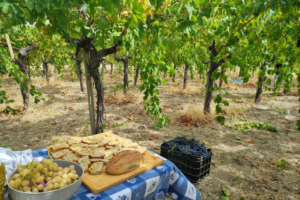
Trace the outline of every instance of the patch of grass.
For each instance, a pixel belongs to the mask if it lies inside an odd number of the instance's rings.
[[[166,127],[158,124],[154,124],[153,127],[153,129],[159,129],[164,127]]]
[[[7,148],[11,150],[13,149],[9,146],[7,145],[2,145],[2,147]],[[1,143],[0,145],[1,147]]]
[[[83,135],[88,136],[89,134],[89,129],[90,125],[86,124],[85,127],[85,131],[84,129],[85,134]]]
[[[52,143],[53,143],[57,142],[61,140],[61,137],[57,137],[59,138],[53,140]]]
[[[277,169],[281,170],[287,167],[288,165],[286,161],[287,160],[281,159],[280,161],[276,159],[275,159],[274,163],[278,164],[277,165]]]
[[[125,126],[126,124],[126,122],[120,123],[116,122],[118,123],[113,123],[112,127],[115,128],[121,126]]]
[[[235,124],[236,130],[244,132],[249,131],[253,128],[268,130],[272,132],[278,132],[278,128],[274,126],[272,126],[267,123],[256,123],[252,121],[241,118],[240,120],[246,122],[243,124]]]
[[[280,110],[279,112],[280,114],[284,114],[285,112],[285,110]]]

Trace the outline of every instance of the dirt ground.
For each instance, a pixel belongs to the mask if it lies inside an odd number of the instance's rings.
[[[131,139],[159,154],[161,145],[164,140],[170,140],[177,136],[193,137],[208,144],[208,148],[212,149],[214,154],[212,158],[211,171],[209,175],[195,185],[201,193],[203,199],[211,200],[220,199],[223,194],[222,186],[229,190],[231,200],[242,198],[252,200],[275,199],[300,200],[300,135],[296,128],[296,120],[300,117],[297,111],[300,107],[296,93],[296,79],[293,80],[293,89],[289,94],[272,97],[271,93],[263,93],[261,102],[257,104],[253,102],[256,89],[253,85],[257,79],[256,75],[249,82],[253,84],[233,83],[232,81],[237,78],[233,73],[229,75],[229,84],[224,86],[231,94],[222,96],[230,102],[230,107],[226,109],[226,123],[233,126],[238,123],[242,123],[241,118],[257,122],[266,122],[280,130],[276,133],[265,130],[252,129],[247,132],[239,132],[234,128],[230,129],[217,123],[214,114],[207,117],[200,114],[203,108],[204,94],[204,86],[197,76],[188,80],[188,86],[186,90],[181,89],[182,78],[178,75],[174,84],[169,77],[166,86],[159,86],[161,102],[164,113],[171,118],[172,124],[160,129],[154,129],[151,117],[147,116],[143,106],[142,95],[138,93],[136,89],[131,89],[130,96],[125,99],[120,90],[115,95],[111,92],[115,82],[122,82],[122,76],[116,72],[111,76],[106,70],[104,81],[106,87],[105,116],[104,121],[107,125],[105,131],[113,130],[114,133]],[[89,123],[88,105],[85,93],[80,92],[79,82],[72,82],[72,77],[67,73],[63,81],[53,72],[49,85],[43,77],[36,77],[31,80],[46,100],[35,105],[32,96],[30,100],[29,109],[26,115],[11,116],[0,113],[0,146],[7,145],[14,150],[35,149],[46,147],[59,138],[63,140],[72,135],[83,136],[88,135],[90,130]],[[22,108],[22,104],[19,86],[10,78],[5,76],[2,88],[8,91],[8,96],[17,102],[8,105],[14,108]],[[276,160],[284,159],[288,165],[282,170],[277,169]],[[190,116],[191,121],[195,121],[194,125],[190,124],[186,116]],[[150,135],[157,136],[157,140],[149,140]],[[290,109],[290,115],[284,114],[286,109]],[[125,124],[113,128],[114,123]],[[2,111],[5,105],[0,105]],[[214,110],[214,103],[211,108]]]

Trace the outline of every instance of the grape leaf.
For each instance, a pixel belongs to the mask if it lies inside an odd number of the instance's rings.
[[[222,200],[230,200],[229,197],[222,196],[221,199]]]
[[[223,191],[226,196],[230,196],[230,192],[224,187],[222,187]]]
[[[223,125],[225,121],[225,117],[223,116],[217,116],[217,118],[216,118],[218,122],[222,125]]]

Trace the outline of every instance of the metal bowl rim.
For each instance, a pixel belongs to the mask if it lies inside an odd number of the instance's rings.
[[[7,184],[9,188],[10,189],[14,191],[15,192],[26,194],[35,195],[40,195],[48,193],[53,193],[61,190],[66,189],[76,183],[81,180],[84,174],[84,171],[82,167],[77,163],[70,161],[63,160],[59,160],[57,161],[62,161],[67,162],[74,163],[79,166],[82,169],[82,173],[83,172],[81,177],[75,182],[71,184],[66,187],[60,189],[44,192],[32,193],[28,193],[18,190],[17,190],[13,188],[8,184]],[[9,177],[8,180],[17,172],[17,168]],[[56,160],[58,159],[54,159],[54,161]]]

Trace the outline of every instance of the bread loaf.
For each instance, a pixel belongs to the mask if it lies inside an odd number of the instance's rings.
[[[142,164],[143,160],[143,156],[140,152],[132,150],[126,150],[117,154],[107,163],[106,172],[113,175],[122,174],[133,170],[137,168]]]

